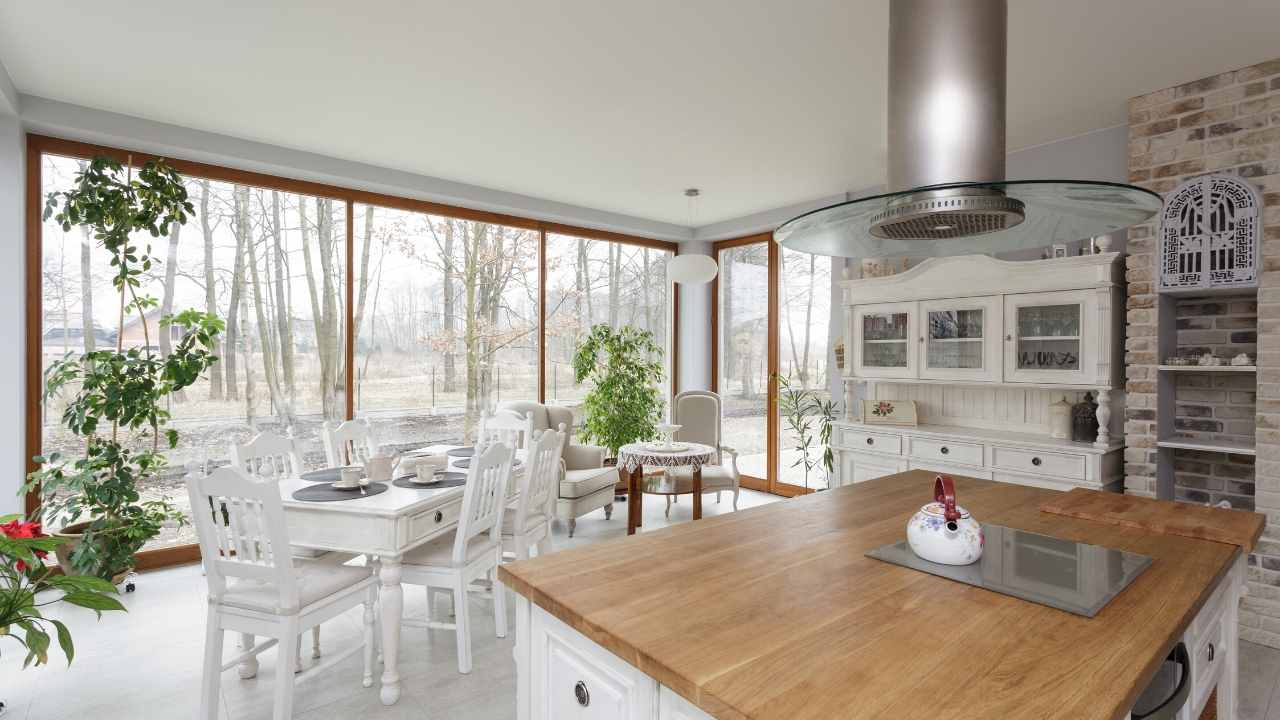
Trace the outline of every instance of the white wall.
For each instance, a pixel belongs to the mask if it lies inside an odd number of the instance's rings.
[[[711,377],[710,348],[711,337],[712,283],[708,282],[702,285],[680,285],[678,383],[676,391],[710,389]],[[686,241],[680,245],[680,254],[697,254],[710,255],[712,251],[711,243],[703,241]]]
[[[18,493],[26,468],[24,454],[25,406],[24,301],[24,238],[23,229],[24,165],[24,137],[19,119],[12,115],[0,115],[0,250],[9,261],[0,264],[0,338],[6,346],[6,352],[0,352],[0,515],[18,512],[22,506]]]

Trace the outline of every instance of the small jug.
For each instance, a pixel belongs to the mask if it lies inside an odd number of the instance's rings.
[[[365,464],[365,472],[370,482],[384,482],[390,480],[396,463],[396,458],[389,455],[378,455],[368,458]]]
[[[936,563],[952,565],[968,565],[980,559],[984,548],[984,539],[982,527],[964,508],[957,505],[953,478],[939,474],[934,481],[934,501],[923,506],[907,523],[907,537],[909,546],[922,559]]]

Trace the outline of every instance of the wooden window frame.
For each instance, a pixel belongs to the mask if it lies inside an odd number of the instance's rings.
[[[345,307],[344,352],[347,370],[345,381],[345,418],[354,418],[354,374],[350,371],[354,358],[354,205],[358,203],[532,230],[538,233],[539,288],[538,293],[538,402],[545,402],[546,234],[554,233],[679,253],[679,244],[675,242],[476,209],[257,172],[145,152],[32,133],[26,133],[25,220],[25,308],[26,312],[25,425],[24,447],[27,473],[38,469],[32,458],[40,454],[42,443],[41,399],[43,392],[43,362],[41,338],[43,331],[42,283],[43,245],[43,157],[47,154],[87,160],[102,155],[137,166],[161,157],[181,175],[343,201],[346,209]],[[200,555],[196,543],[143,551],[137,554],[137,569],[145,570],[198,561]],[[679,293],[677,288],[670,299],[673,321],[670,327],[671,388],[677,387],[679,347]],[[28,516],[38,508],[38,490],[27,494],[23,505]]]

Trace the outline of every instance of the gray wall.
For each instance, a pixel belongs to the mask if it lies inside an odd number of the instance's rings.
[[[711,337],[712,288],[713,284],[709,282],[698,285],[680,285],[679,330],[679,360],[677,392],[686,390],[709,389],[711,380],[710,345],[707,339]],[[686,241],[680,245],[680,254],[711,254],[711,243],[704,241]]]
[[[24,385],[25,379],[24,331],[25,327],[23,213],[25,142],[20,122],[16,116],[0,114],[0,247],[8,261],[0,264],[0,286],[4,301],[0,303],[0,337],[6,345],[6,352],[0,352],[0,476],[0,515],[18,512],[22,504],[18,494],[26,468],[24,455],[25,401]]]

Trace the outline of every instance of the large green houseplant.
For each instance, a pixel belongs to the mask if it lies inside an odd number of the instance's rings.
[[[597,324],[576,350],[573,363],[576,382],[591,381],[592,387],[582,401],[584,422],[581,434],[584,439],[604,446],[614,457],[622,445],[638,441],[653,439],[665,405],[659,386],[664,375],[662,365],[662,349],[657,345],[651,332],[627,326],[615,329],[606,324]]]
[[[65,232],[84,225],[110,258],[112,283],[119,296],[116,348],[68,355],[53,363],[45,372],[45,400],[66,397],[61,423],[83,444],[74,458],[57,452],[34,458],[40,468],[29,475],[25,491],[40,490],[44,519],[64,523],[64,533],[80,536],[65,556],[71,572],[112,580],[132,568],[134,554],[168,522],[185,522],[184,515],[164,498],[143,499],[138,486],[164,470],[167,461],[160,448],[177,446],[178,434],[167,426],[166,397],[194,383],[217,359],[213,351],[223,323],[213,315],[189,309],[160,319],[161,333],[180,327],[181,338],[166,355],[155,351],[146,315],[159,301],[140,292],[145,275],[157,264],[146,236],[159,237],[194,212],[180,175],[161,160],[149,161],[137,169],[107,157],[96,157],[77,174],[72,189],[48,194],[43,218],[53,217]],[[136,314],[144,333],[143,347],[124,347],[124,319]]]

